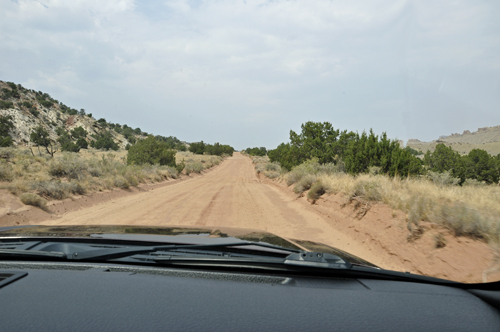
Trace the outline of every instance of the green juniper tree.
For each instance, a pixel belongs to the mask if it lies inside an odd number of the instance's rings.
[[[36,126],[30,135],[30,140],[38,146],[46,147],[45,148],[46,150],[48,154],[50,154],[52,158],[54,154],[58,150],[54,148],[53,143],[47,130],[41,126]]]
[[[13,142],[12,138],[9,133],[14,127],[14,125],[12,121],[13,119],[11,115],[6,115],[4,116],[0,116],[0,147],[5,147],[12,146]]]
[[[173,167],[176,167],[175,157],[176,151],[169,148],[167,143],[156,140],[154,136],[150,135],[146,139],[140,140],[134,145],[129,147],[127,157],[127,164],[154,164],[165,165]]]

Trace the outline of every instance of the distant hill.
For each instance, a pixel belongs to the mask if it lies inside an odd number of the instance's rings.
[[[436,145],[442,143],[450,147],[454,150],[462,154],[467,154],[473,149],[478,148],[486,151],[491,155],[498,155],[500,152],[500,126],[495,126],[493,127],[486,127],[480,128],[475,132],[470,132],[469,130],[465,130],[462,134],[455,133],[448,136],[442,136],[438,139],[430,142],[422,142],[417,139],[411,139],[407,142],[407,146],[420,151],[425,152],[428,150],[434,151]]]

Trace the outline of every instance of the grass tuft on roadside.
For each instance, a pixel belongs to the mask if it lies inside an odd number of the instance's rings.
[[[218,165],[225,159],[221,156],[207,155],[201,155],[195,154],[191,152],[178,152],[176,156],[176,164],[184,164],[183,172],[187,175],[190,175],[191,173],[195,173],[199,174],[203,171]]]
[[[47,201],[38,195],[33,193],[25,193],[20,196],[20,200],[26,205],[30,205],[38,207],[45,211],[48,211],[47,205]]]
[[[318,181],[319,182],[317,182],[313,184],[308,192],[307,197],[311,202],[313,204],[324,194],[325,194],[326,191],[322,183]]]

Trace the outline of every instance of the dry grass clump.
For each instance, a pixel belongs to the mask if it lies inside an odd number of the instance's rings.
[[[211,161],[212,165],[219,165],[220,163],[223,159],[222,157],[217,156],[213,156],[210,159],[210,163]]]
[[[277,178],[281,175],[280,171],[265,171],[263,174],[267,177],[273,179]]]
[[[89,164],[87,160],[81,158],[75,153],[64,153],[61,158],[56,158],[50,161],[49,166],[49,174],[53,176],[60,177],[66,177],[69,179],[76,179],[78,180],[84,177],[88,172]]]
[[[220,156],[208,155],[198,155],[191,152],[178,152],[176,155],[176,164],[184,163],[185,166],[184,169],[185,174],[188,175],[191,173],[200,173],[204,170],[208,169],[214,166],[219,165],[224,158]]]
[[[269,178],[275,179],[276,178],[280,177],[283,171],[279,163],[275,162],[270,162],[268,157],[266,156],[252,156],[252,161],[256,170],[257,174],[262,174]]]
[[[331,163],[323,164],[318,163],[317,159],[312,159],[300,165],[294,167],[291,171],[286,174],[285,179],[288,186],[289,186],[295,183],[299,183],[302,178],[308,175],[329,175],[341,173],[345,173],[345,167],[344,162],[340,161],[336,164]]]
[[[270,171],[279,172],[281,168],[279,163],[275,162],[269,162],[265,164],[265,169],[266,171]]]
[[[293,189],[295,193],[301,194],[305,191],[309,190],[313,184],[317,181],[317,177],[315,175],[311,174],[306,174],[297,182]]]
[[[268,161],[270,160],[264,160],[264,162],[255,163],[255,169],[257,173],[258,174],[262,173],[263,174],[267,177],[272,178],[276,178],[280,176],[281,172],[281,168],[279,164],[280,163],[272,163]],[[260,157],[258,158],[262,158],[264,157]]]
[[[376,178],[374,179],[361,179],[355,183],[354,188],[353,186],[354,191],[349,195],[352,197],[360,197],[366,200],[371,201],[382,201],[382,196],[380,186],[380,181],[379,183]]]
[[[254,166],[257,173],[258,174],[262,173],[266,170],[265,167],[266,164],[264,163],[257,163],[259,164],[255,164],[255,166]]]
[[[435,248],[441,248],[445,247],[447,242],[445,236],[444,238],[443,234],[439,233],[434,236],[434,244]]]
[[[269,162],[269,158],[266,156],[251,156],[252,162],[255,164],[264,164]]]
[[[18,153],[15,148],[9,147],[4,147],[0,148],[0,159],[9,160],[13,157]]]
[[[138,177],[139,182],[143,182],[147,180],[154,182],[159,182],[169,179],[167,178],[172,178],[176,179],[179,175],[176,169],[168,166],[150,165],[143,165],[139,166],[134,164],[132,168],[132,166],[127,169],[131,171],[132,175],[128,175],[127,172],[124,172],[125,177],[128,178],[134,174]]]
[[[130,184],[129,181],[122,176],[118,175],[119,176],[114,177],[113,181],[113,185],[116,187],[123,189],[128,189],[130,188]]]
[[[304,175],[304,173],[297,171],[293,171],[295,172],[289,172],[285,177],[286,182],[288,186],[298,182]]]
[[[459,184],[460,180],[459,178],[452,177],[449,170],[442,173],[429,171],[427,175],[428,178],[434,183],[439,186],[454,186]]]
[[[5,188],[9,190],[10,193],[15,195],[19,195],[26,192],[30,189],[27,182],[26,181],[20,180],[13,180],[12,182],[6,185],[1,186],[1,188]]]
[[[318,181],[313,184],[308,192],[307,197],[312,203],[313,205],[324,193],[325,195],[326,191],[322,183]]]
[[[38,195],[33,193],[25,193],[20,196],[20,200],[26,205],[30,205],[38,207],[46,211],[48,210],[47,205],[47,201]]]
[[[85,192],[85,188],[81,184],[76,182],[72,182],[68,183],[59,181],[40,181],[32,184],[32,189],[37,191],[38,195],[50,198],[57,199],[63,199],[69,197],[73,194],[83,195]]]
[[[451,203],[443,204],[436,207],[433,212],[431,218],[452,230],[455,236],[466,236],[478,239],[482,239],[486,240],[491,239],[498,241],[499,240],[500,222],[498,215],[489,217],[478,210],[476,210],[469,205],[463,202],[453,202]]]
[[[275,178],[280,177],[283,173],[283,171],[279,165],[278,164],[278,168],[268,170],[267,168],[263,173],[266,177],[274,179]]]
[[[6,163],[7,162],[3,162],[1,163],[0,164],[0,181],[12,181],[14,178],[14,174],[12,166]]]
[[[110,151],[100,150],[90,148],[88,149],[83,149],[77,154],[83,159],[89,160],[94,159],[101,159],[103,156],[106,157],[110,154]],[[112,151],[112,153],[116,158],[121,160],[122,159],[126,158],[128,154],[128,150],[118,150],[116,151]]]
[[[202,163],[200,162],[196,162],[194,163],[187,163],[184,169],[185,173],[188,175],[192,173],[200,173],[202,172],[204,168]]]

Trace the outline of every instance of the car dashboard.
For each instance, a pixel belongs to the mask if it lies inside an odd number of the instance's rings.
[[[222,271],[97,263],[5,261],[0,263],[0,275],[4,276],[4,282],[0,282],[0,320],[4,331],[76,330],[85,331],[107,330],[230,331],[285,331],[296,330],[319,331],[382,331],[393,330],[416,331],[498,331],[500,326],[500,311],[465,289],[430,284],[376,279],[323,277],[298,275],[274,274],[264,271]]]

